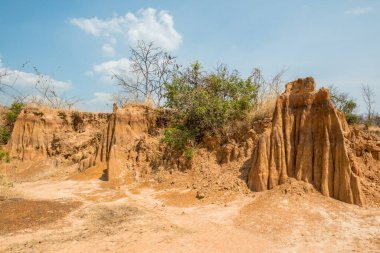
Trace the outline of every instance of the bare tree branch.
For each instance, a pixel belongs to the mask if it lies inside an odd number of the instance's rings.
[[[10,83],[11,74],[6,70],[8,69],[2,68],[0,74],[0,93],[4,93],[3,94],[17,102],[24,103],[25,100],[28,95],[23,94],[22,92],[15,87],[15,85],[19,78],[19,76],[21,72],[19,71],[16,72],[16,75]],[[20,68],[21,70],[25,68],[25,66],[30,62],[26,62],[22,64]],[[8,78],[8,83],[3,81],[6,78]]]
[[[276,97],[280,95],[283,82],[283,75],[285,74],[286,70],[287,69],[283,69],[274,76],[269,82],[264,79],[263,75],[261,70],[257,68],[254,68],[251,75],[252,80],[254,84],[258,87],[258,91],[257,98],[255,102],[256,105],[261,105],[267,99],[271,97]]]
[[[375,103],[374,92],[372,88],[368,85],[362,85],[361,90],[362,95],[364,102],[366,106],[367,118],[367,123],[370,124],[372,123],[375,112],[374,113]]]
[[[42,105],[47,106],[54,108],[65,108],[70,109],[74,106],[80,102],[80,100],[75,98],[68,98],[58,94],[54,87],[53,80],[48,76],[41,73],[37,68],[38,67],[33,67],[35,73],[36,79],[34,87],[36,94],[31,94],[25,91],[24,92],[20,90],[15,87],[18,80],[20,71],[14,71],[16,75],[12,75],[13,79],[12,81],[8,80],[5,82],[3,82],[3,78],[11,78],[9,73],[4,69],[0,74],[0,92],[4,94],[13,100],[20,103],[27,104],[32,104],[40,106]],[[23,63],[22,68],[24,68],[27,63]]]
[[[124,91],[129,93],[137,100],[141,97],[146,100],[152,100],[157,106],[161,105],[162,100],[165,89],[165,85],[171,78],[176,68],[175,58],[160,48],[154,46],[153,42],[147,43],[139,40],[135,48],[131,48],[131,55],[129,59],[131,62],[131,76],[122,76],[119,74],[113,73],[113,77],[117,80],[117,84],[122,87]]]

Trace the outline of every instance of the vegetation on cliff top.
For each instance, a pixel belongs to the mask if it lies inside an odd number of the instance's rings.
[[[348,123],[351,124],[357,123],[359,119],[357,115],[354,112],[357,106],[357,102],[346,93],[342,92],[336,87],[332,85],[332,86],[329,87],[331,100],[337,109],[343,112],[345,116]]]
[[[24,106],[23,104],[18,102],[14,102],[10,107],[8,112],[6,112],[4,116],[5,124],[1,126],[0,127],[0,144],[5,144],[7,143],[9,139],[15,123],[19,114]]]
[[[223,65],[219,66],[216,71],[209,73],[203,71],[199,62],[195,62],[189,67],[177,72],[173,77],[171,83],[166,83],[164,96],[166,100],[165,107],[173,109],[174,118],[172,127],[164,131],[164,137],[162,141],[167,144],[172,148],[178,150],[184,150],[186,154],[191,154],[188,147],[200,141],[205,134],[217,134],[223,127],[236,121],[246,118],[247,112],[251,110],[257,95],[258,88],[250,76],[244,80],[237,71],[229,71],[227,67]]]

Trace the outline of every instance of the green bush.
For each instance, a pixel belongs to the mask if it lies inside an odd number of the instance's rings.
[[[355,124],[359,122],[359,117],[357,115],[353,114],[345,114],[346,120],[348,124]]]
[[[187,160],[192,160],[192,159],[194,155],[194,148],[190,147],[187,147],[184,151],[184,155]]]
[[[8,141],[10,137],[10,133],[8,129],[4,127],[0,127],[0,144],[6,144]]]
[[[173,127],[175,128],[168,128],[164,130],[164,136],[162,140],[161,141],[166,144],[168,145],[168,147],[174,150],[177,150],[181,152],[185,149],[185,147],[189,145],[192,138],[190,132],[186,130],[187,129],[183,130]]]
[[[330,96],[332,101],[338,110],[342,111],[344,114],[349,125],[350,124],[354,124],[358,122],[358,116],[353,113],[357,106],[355,100],[349,97],[348,94],[339,91],[336,87],[332,86],[330,86]]]
[[[251,76],[246,79],[241,78],[237,71],[230,72],[225,66],[220,66],[214,73],[206,73],[201,71],[201,65],[196,62],[182,72],[178,72],[173,78],[171,83],[166,83],[166,92],[164,96],[166,99],[166,106],[173,109],[177,125],[183,132],[184,128],[196,142],[199,142],[205,134],[215,134],[226,125],[235,121],[246,118],[247,113],[252,107],[253,102],[257,95],[257,87],[253,82]]]
[[[174,120],[172,122],[172,127],[165,129],[162,141],[172,150],[180,152],[186,159],[191,160],[194,154],[194,144],[201,141],[204,135],[217,135],[226,125],[231,124],[237,120],[242,120],[252,108],[253,103],[257,96],[258,87],[253,82],[251,76],[245,79],[242,78],[237,71],[230,72],[226,66],[219,66],[215,72],[209,73],[203,72],[200,63],[196,62],[182,71],[178,71],[173,77],[171,82],[165,85],[166,91],[164,95],[166,99],[165,107],[173,109]]]
[[[8,113],[6,113],[6,120],[8,124],[13,126],[13,125],[17,119],[18,116],[22,110],[24,105],[23,104],[18,102],[13,102],[15,103],[12,103]]]
[[[1,161],[5,160],[8,164],[10,161],[10,159],[9,152],[1,150],[0,151],[0,161]]]
[[[5,115],[5,126],[0,126],[0,144],[7,144],[8,141],[11,135],[13,128],[18,116],[22,110],[24,105],[23,104],[18,102],[15,102],[11,104],[11,105],[8,112]]]
[[[182,129],[174,127],[172,128],[166,128],[164,131],[164,136],[161,140],[161,142],[165,143],[169,149],[169,151],[173,154],[179,155],[183,155],[187,160],[192,160],[194,154],[193,141],[193,137],[189,131],[185,129]]]

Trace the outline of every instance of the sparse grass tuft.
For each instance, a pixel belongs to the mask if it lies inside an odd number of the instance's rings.
[[[14,189],[14,182],[8,178],[5,174],[0,174],[0,200],[3,199],[7,199],[17,197],[19,196],[18,192]]]

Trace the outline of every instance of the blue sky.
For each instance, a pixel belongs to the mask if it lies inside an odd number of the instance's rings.
[[[212,69],[219,63],[224,63],[246,75],[255,67],[260,67],[268,78],[285,68],[287,71],[284,77],[285,81],[290,81],[299,77],[314,76],[319,87],[333,84],[359,101],[359,113],[364,110],[360,93],[360,84],[368,84],[373,88],[379,101],[375,106],[380,113],[380,1],[374,0],[326,0],[314,1],[308,0],[268,1],[173,1],[111,0],[107,1],[93,0],[89,1],[81,0],[54,1],[48,0],[2,0],[0,7],[0,51],[1,63],[0,68],[7,69],[9,73],[19,70],[18,86],[26,91],[32,86],[33,74],[32,66],[37,66],[40,71],[50,76],[62,93],[84,99],[79,109],[88,110],[110,110],[109,94],[118,89],[109,77],[111,71],[116,71],[128,66],[129,46],[139,39],[150,40],[172,52],[184,66],[197,59],[208,69]],[[24,62],[28,62],[25,68],[19,69]]]

